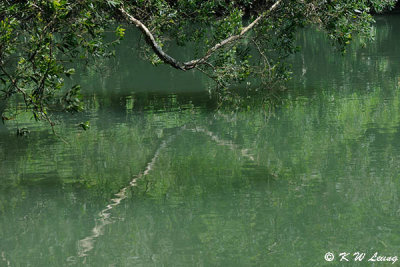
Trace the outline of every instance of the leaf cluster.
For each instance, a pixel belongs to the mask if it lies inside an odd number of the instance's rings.
[[[169,54],[171,45],[194,45],[195,49],[191,55],[171,55],[179,60],[188,60],[202,57],[211,48],[225,39],[238,34],[253,21],[260,20],[249,33],[212,54],[197,69],[214,79],[221,92],[233,93],[232,85],[245,81],[252,77],[262,80],[264,90],[275,86],[277,82],[288,79],[291,75],[284,59],[299,50],[295,43],[295,34],[298,28],[314,25],[326,32],[340,51],[345,52],[346,47],[355,35],[367,40],[373,38],[370,27],[374,20],[371,14],[384,11],[393,7],[396,0],[322,0],[308,0],[300,1],[282,0],[273,12],[267,12],[276,1],[246,0],[225,1],[217,0],[202,1],[198,0],[134,0],[130,1],[118,0],[81,0],[77,1],[65,0],[31,0],[27,1],[0,1],[0,98],[6,102],[15,97],[23,98],[26,109],[32,110],[36,119],[45,119],[52,123],[47,111],[61,102],[64,109],[71,111],[80,111],[81,107],[78,87],[74,87],[68,92],[61,92],[65,89],[64,80],[73,74],[72,66],[78,59],[89,63],[92,59],[108,57],[114,53],[112,47],[124,37],[128,22],[119,11],[121,6],[149,29],[160,47]],[[143,40],[141,44],[148,59],[156,64],[163,62]],[[109,30],[115,33],[111,41],[104,36]]]

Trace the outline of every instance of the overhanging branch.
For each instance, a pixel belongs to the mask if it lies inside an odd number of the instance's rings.
[[[259,21],[267,16],[271,12],[277,8],[282,1],[283,0],[277,0],[268,10],[264,12],[260,15],[253,21],[249,25],[242,29],[240,33],[236,35],[231,36],[218,43],[208,50],[204,56],[200,58],[185,62],[180,62],[163,51],[156,41],[153,35],[147,27],[139,20],[134,17],[125,10],[123,6],[119,6],[119,10],[126,19],[140,29],[141,32],[145,35],[147,42],[151,47],[152,49],[163,62],[170,65],[175,68],[186,71],[192,69],[201,64],[205,64],[208,58],[210,58],[213,53],[230,43],[231,43],[241,38],[255,26],[259,23]]]

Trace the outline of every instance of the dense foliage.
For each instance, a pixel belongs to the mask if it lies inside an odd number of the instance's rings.
[[[152,1],[144,0],[126,1],[82,0],[78,1],[56,0],[0,1],[0,114],[12,98],[18,96],[23,97],[25,109],[32,109],[35,119],[45,119],[54,125],[47,113],[52,109],[61,109],[69,111],[78,111],[82,108],[79,95],[79,85],[74,86],[68,90],[64,89],[64,79],[74,73],[73,62],[77,60],[90,61],[95,58],[111,56],[115,45],[123,38],[127,24],[132,23],[144,33],[144,27],[151,33],[146,35],[141,46],[148,58],[154,64],[160,63],[183,62],[181,55],[168,55],[169,46],[176,43],[180,46],[190,43],[196,45],[191,59],[203,59],[189,66],[203,72],[216,81],[224,100],[231,98],[232,90],[227,90],[229,83],[243,81],[250,76],[256,76],[270,87],[274,82],[286,79],[288,75],[284,63],[285,58],[296,51],[295,38],[296,30],[300,27],[315,25],[327,33],[337,47],[343,52],[355,34],[366,40],[372,37],[370,26],[373,21],[372,12],[381,12],[394,6],[396,0],[366,0],[322,1],[318,0],[298,1],[272,1],[248,0],[226,1],[215,0],[203,1],[196,0],[184,1],[156,0]],[[107,36],[107,32],[114,32],[113,37]]]

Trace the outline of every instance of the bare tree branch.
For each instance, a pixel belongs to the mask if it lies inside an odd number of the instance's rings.
[[[146,37],[148,43],[152,49],[163,62],[170,65],[175,68],[185,71],[195,68],[197,65],[206,63],[207,59],[209,59],[213,53],[226,45],[235,41],[241,38],[255,26],[259,23],[259,21],[267,16],[271,12],[277,8],[282,1],[283,0],[277,0],[268,10],[264,12],[260,15],[253,21],[249,25],[242,29],[240,33],[236,35],[231,36],[218,43],[208,50],[206,54],[201,58],[185,62],[180,62],[163,51],[159,44],[156,41],[153,35],[149,29],[139,20],[134,17],[125,10],[123,6],[119,6],[119,10],[126,19],[140,29]]]

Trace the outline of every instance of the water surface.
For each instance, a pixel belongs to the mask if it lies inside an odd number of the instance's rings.
[[[298,36],[303,52],[291,59],[294,67],[294,79],[288,83],[288,91],[282,94],[282,103],[269,113],[261,107],[253,107],[246,111],[234,112],[216,110],[216,103],[205,90],[211,82],[197,73],[181,73],[166,67],[155,68],[142,61],[129,48],[121,48],[115,60],[96,64],[96,68],[80,73],[76,80],[83,84],[87,106],[84,113],[73,115],[57,114],[61,123],[56,129],[68,144],[53,135],[47,125],[38,125],[25,118],[0,127],[0,266],[63,266],[67,265],[112,266],[317,266],[326,264],[324,258],[325,252],[365,252],[371,256],[376,251],[383,255],[393,256],[400,251],[400,203],[399,199],[400,147],[400,46],[400,16],[377,17],[376,41],[363,48],[354,45],[343,58],[320,33],[310,30]],[[26,137],[16,137],[15,128],[29,126],[32,132]],[[86,132],[76,124],[88,120],[91,126]],[[99,67],[102,74],[94,72]]]

